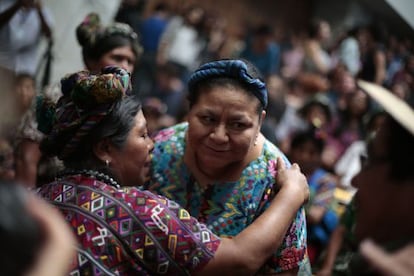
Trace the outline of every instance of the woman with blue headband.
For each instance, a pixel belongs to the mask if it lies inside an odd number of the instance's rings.
[[[190,109],[185,122],[159,132],[155,137],[152,165],[152,176],[148,187],[156,192],[176,201],[189,211],[191,215],[208,225],[211,230],[220,236],[235,236],[248,226],[267,209],[272,198],[278,193],[277,171],[277,159],[281,158],[288,163],[284,154],[261,134],[260,129],[266,113],[268,97],[265,83],[261,79],[258,70],[245,60],[220,60],[204,64],[192,74],[188,84],[189,92],[188,96]],[[296,274],[300,267],[309,268],[306,253],[306,227],[304,211],[300,209],[293,220],[285,227],[286,233],[277,245],[278,249],[259,273],[279,273]]]
[[[142,186],[149,176],[152,153],[154,145],[148,134],[146,123],[139,101],[131,95],[130,76],[126,70],[116,67],[106,67],[98,74],[82,71],[69,75],[62,79],[62,95],[56,105],[44,100],[39,102],[39,127],[46,135],[41,145],[42,154],[56,156],[64,162],[65,170],[57,175],[55,181],[41,186],[38,190],[39,195],[54,204],[64,215],[65,220],[69,223],[78,242],[77,253],[72,264],[70,275],[213,275],[217,273],[236,275],[255,273],[277,247],[278,241],[283,237],[287,227],[308,195],[307,183],[297,164],[287,169],[280,158],[277,166],[280,191],[267,210],[251,225],[232,238],[219,237],[203,223],[198,221],[177,203],[133,186]]]

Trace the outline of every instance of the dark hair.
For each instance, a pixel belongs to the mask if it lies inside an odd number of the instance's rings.
[[[372,38],[375,42],[379,42],[381,43],[385,42],[387,35],[385,27],[380,23],[382,22],[375,22],[377,23],[372,23],[367,26],[367,29]]]
[[[388,133],[389,137],[388,142],[388,152],[391,168],[391,177],[394,179],[403,181],[406,180],[414,180],[414,171],[412,166],[413,162],[414,152],[414,135],[407,130],[403,127],[394,119],[390,116],[388,116],[385,123],[389,125]]]
[[[202,14],[198,21],[199,22],[191,23],[191,25],[197,30],[199,37],[202,33],[203,35],[203,31],[205,23],[207,17],[206,10],[201,6],[197,4],[192,4],[188,6],[183,10],[183,16],[185,21],[188,22],[188,16],[193,12],[198,10],[202,12]]]
[[[171,62],[165,62],[167,63],[157,66],[157,73],[166,75],[169,77],[177,77],[177,79],[180,75],[180,68],[175,63]]]
[[[329,123],[332,119],[332,113],[330,105],[329,100],[328,98],[322,95],[315,95],[306,102],[305,103],[298,111],[299,115],[303,116],[301,117],[306,117],[311,109],[316,106],[317,106],[321,107]]]
[[[20,83],[22,80],[29,79],[35,83],[36,81],[35,77],[31,74],[29,73],[24,72],[16,74],[15,81],[16,84]]]
[[[308,26],[308,34],[309,38],[316,38],[318,35],[321,27],[323,23],[327,22],[328,21],[318,18],[312,19]]]
[[[44,240],[41,225],[29,213],[25,205],[26,200],[25,196],[26,191],[21,184],[7,181],[0,181],[0,241],[1,245],[0,254],[0,263],[2,275],[25,275],[33,264]]]
[[[387,116],[387,113],[383,110],[379,109],[381,110],[374,110],[371,112],[370,112],[364,116],[363,121],[364,126],[366,130],[366,132],[377,131],[374,129],[377,119],[379,118]],[[365,133],[368,134],[370,133]]]
[[[113,49],[124,46],[131,46],[132,49],[137,59],[140,57],[142,50],[137,35],[129,25],[122,23],[116,22],[106,27],[102,26],[99,15],[95,13],[90,13],[85,17],[84,21],[79,24],[76,30],[76,36],[78,41],[82,48],[82,54],[85,64],[88,59],[96,61],[100,59],[105,54]]]
[[[223,76],[217,76],[214,69],[210,75],[204,74],[199,77],[198,80],[190,81],[189,88],[189,92],[187,98],[189,102],[190,110],[193,105],[197,103],[200,96],[201,92],[205,89],[209,90],[215,87],[228,87],[230,86],[240,88],[252,101],[257,103],[257,113],[260,115],[265,108],[260,100],[255,95],[255,89],[259,89],[256,86],[250,85],[245,81],[235,77],[230,77],[223,74]],[[248,76],[252,79],[256,79],[263,83],[264,83],[264,79],[259,70],[250,62],[243,59],[239,59],[245,63],[247,69],[246,72]],[[222,60],[225,62],[227,61],[231,62],[230,60]],[[208,64],[206,64],[199,68],[201,68]],[[215,62],[211,62],[210,64],[216,63]],[[198,72],[196,71],[193,76]]]
[[[162,1],[158,3],[157,3],[154,8],[154,11],[160,12],[169,11],[169,5],[166,3]]]
[[[93,146],[107,137],[117,148],[123,148],[129,133],[133,127],[135,123],[134,119],[136,115],[141,109],[141,104],[136,96],[130,96],[126,97],[114,104],[112,111],[106,115],[104,119],[101,121],[78,143],[78,147],[68,156],[62,160],[67,168],[79,169],[86,168],[102,168],[103,165],[101,161],[97,159],[93,151]],[[42,152],[48,155],[58,155],[62,148],[78,129],[76,128],[61,133],[59,136],[52,140],[47,139],[43,140],[40,147]]]
[[[321,154],[325,146],[325,143],[324,134],[322,131],[312,127],[309,128],[305,130],[301,131],[300,131],[294,134],[292,139],[291,142],[291,149],[297,148],[307,142],[312,142],[316,148],[319,154]]]
[[[128,46],[132,45],[131,39],[123,35],[118,34],[116,35],[108,36],[98,41],[100,42],[93,45],[87,44],[82,47],[82,54],[85,59],[95,60],[99,60],[102,56],[114,49],[119,47]],[[139,54],[135,50],[134,53],[138,59]],[[134,49],[133,47],[130,48]]]
[[[253,33],[256,36],[269,36],[273,34],[273,31],[271,26],[265,23],[263,23],[254,28]]]
[[[349,126],[349,124],[352,118],[352,114],[348,104],[346,109],[342,110],[337,114],[339,114],[340,122],[341,122],[334,131],[334,136],[339,137]],[[365,137],[367,133],[366,132],[367,130],[365,125],[364,124],[364,119],[369,113],[372,108],[372,101],[371,97],[367,97],[366,100],[366,105],[365,110],[361,112],[359,121],[358,122],[357,130],[360,136],[361,137]],[[357,96],[357,92],[352,94],[348,95],[347,100],[348,102],[352,100],[354,98],[353,97]]]

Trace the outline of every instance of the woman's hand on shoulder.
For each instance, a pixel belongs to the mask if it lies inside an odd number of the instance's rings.
[[[291,198],[297,200],[301,205],[305,203],[309,200],[309,194],[310,196],[309,190],[308,183],[305,175],[301,171],[299,165],[295,163],[289,168],[287,168],[285,163],[281,157],[277,157],[277,170],[276,181],[280,187],[280,191],[287,193],[293,197]]]

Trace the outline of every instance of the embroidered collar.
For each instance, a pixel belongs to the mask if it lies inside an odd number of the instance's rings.
[[[117,182],[116,180],[104,173],[98,171],[92,170],[88,170],[86,169],[82,170],[66,169],[57,175],[57,179],[62,178],[66,176],[75,175],[81,175],[94,178],[95,179],[103,182],[118,189],[122,188],[121,187]]]

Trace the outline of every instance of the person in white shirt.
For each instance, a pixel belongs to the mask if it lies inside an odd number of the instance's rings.
[[[39,57],[38,53],[39,43],[42,37],[52,38],[52,17],[48,10],[43,6],[39,0],[2,0],[0,3],[0,66],[18,73],[26,73],[35,76],[39,61]]]

